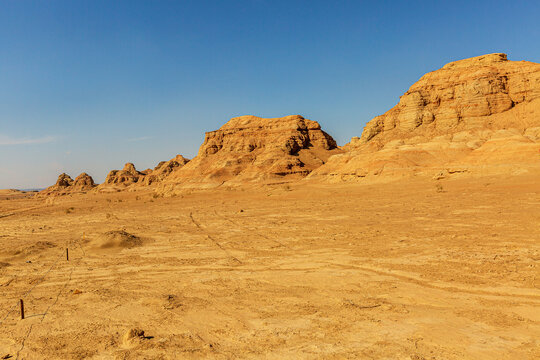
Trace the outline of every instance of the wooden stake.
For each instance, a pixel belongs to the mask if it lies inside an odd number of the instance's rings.
[[[24,319],[25,318],[24,309],[24,304],[22,299],[20,299],[20,309],[21,319]]]
[[[66,250],[66,260],[69,261],[69,252],[67,247]]]

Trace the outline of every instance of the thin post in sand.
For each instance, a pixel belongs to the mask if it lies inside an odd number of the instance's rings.
[[[24,310],[24,306],[23,299],[20,299],[20,310],[21,320],[25,318]]]

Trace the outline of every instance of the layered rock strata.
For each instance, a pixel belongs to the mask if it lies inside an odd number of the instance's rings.
[[[506,54],[490,54],[450,63],[438,70],[426,74],[405,93],[395,107],[368,122],[361,136],[353,139],[344,148],[348,153],[333,158],[326,164],[312,173],[310,178],[325,178],[329,180],[353,180],[364,181],[368,178],[381,177],[386,179],[419,174],[434,174],[438,177],[454,174],[472,173],[482,175],[520,172],[533,170],[539,165],[540,133],[540,64],[522,61],[508,61]]]
[[[289,178],[302,178],[318,167],[325,163],[331,155],[341,152],[333,138],[322,130],[317,122],[306,119],[298,114],[279,118],[262,118],[254,116],[244,116],[233,118],[216,131],[207,132],[204,141],[199,150],[197,157],[167,178],[160,187],[163,192],[180,184],[212,185],[230,182],[262,181]]]

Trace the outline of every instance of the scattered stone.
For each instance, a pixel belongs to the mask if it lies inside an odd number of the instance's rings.
[[[125,345],[132,345],[144,340],[154,338],[150,336],[145,336],[145,331],[141,329],[135,328],[131,328],[133,329],[130,329],[125,333],[123,337],[123,341]]]

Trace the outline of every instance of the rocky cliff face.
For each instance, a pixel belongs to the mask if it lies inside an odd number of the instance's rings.
[[[300,178],[305,176],[325,162],[330,155],[340,152],[333,138],[322,130],[317,122],[306,119],[298,115],[293,115],[280,118],[262,118],[254,116],[244,116],[233,118],[218,130],[206,133],[205,139],[199,150],[198,156],[180,170],[175,172],[164,181],[164,185],[169,188],[182,183],[219,184],[228,181],[247,181],[284,178]]]
[[[526,127],[536,122],[533,118],[521,119],[509,118],[502,122],[492,123],[490,116],[506,112],[520,104],[528,103],[540,97],[540,65],[535,63],[508,61],[506,54],[491,54],[451,63],[436,71],[426,74],[403,95],[396,106],[384,114],[375,118],[368,123],[360,139],[362,143],[375,140],[386,141],[396,138],[402,139],[420,135],[442,135],[475,128],[498,129],[509,127]]]
[[[508,61],[506,54],[491,54],[453,62],[436,71],[426,74],[403,95],[397,105],[384,114],[373,119],[366,126],[360,138],[354,138],[344,147],[349,153],[331,159],[328,163],[313,173],[312,177],[322,176],[334,180],[363,180],[367,177],[386,175],[393,177],[427,172],[458,173],[500,173],[525,170],[528,166],[537,166],[540,135],[540,64],[522,61]]]

